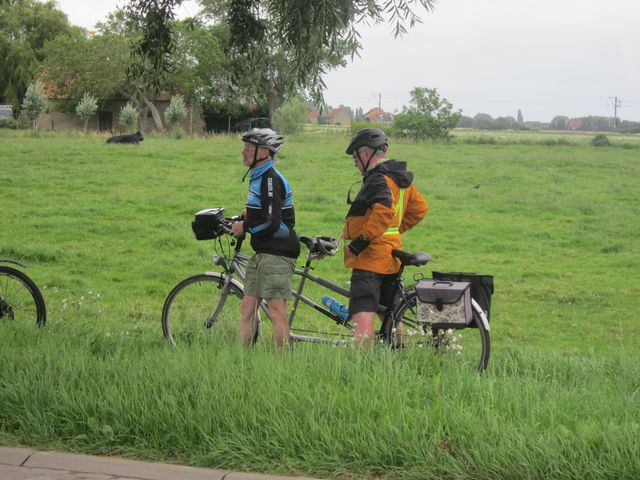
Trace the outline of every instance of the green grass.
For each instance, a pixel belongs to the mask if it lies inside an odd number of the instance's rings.
[[[243,208],[247,184],[241,182],[240,142],[234,136],[180,141],[150,137],[138,146],[104,145],[104,137],[24,136],[1,132],[0,141],[0,256],[29,262],[28,274],[42,287],[49,313],[47,326],[0,324],[0,443],[134,457],[232,469],[316,476],[422,478],[639,478],[640,399],[639,312],[640,304],[639,199],[640,160],[635,149],[531,145],[392,145],[392,155],[408,160],[431,207],[425,221],[404,237],[405,248],[433,254],[432,270],[473,271],[496,276],[492,312],[492,355],[487,373],[480,377],[441,358],[419,352],[355,351],[330,347],[300,346],[292,353],[276,356],[266,338],[253,351],[212,343],[170,350],[161,334],[160,313],[165,294],[183,277],[211,269],[209,242],[195,242],[189,226],[195,210],[222,205],[232,214]],[[347,136],[314,134],[293,139],[283,147],[280,167],[293,185],[299,235],[338,235],[346,210],[346,191],[359,178],[344,150]],[[315,272],[343,284],[349,276],[337,256],[319,263]]]

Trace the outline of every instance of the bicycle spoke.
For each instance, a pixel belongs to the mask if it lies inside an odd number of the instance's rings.
[[[429,325],[417,321],[416,310],[416,297],[412,295],[398,307],[394,315],[397,325],[391,328],[386,337],[392,348],[425,348],[442,358],[450,360],[469,368],[484,369],[488,360],[489,350],[489,340],[488,333],[483,328],[441,329],[433,328]]]
[[[189,278],[180,283],[170,294],[163,309],[163,328],[165,336],[172,345],[188,345],[204,342],[234,342],[237,335],[239,322],[239,305],[243,294],[234,287],[229,287],[223,292],[223,280],[219,274],[214,275],[202,275]]]
[[[46,314],[43,300],[39,291],[33,282],[22,272],[6,266],[0,266],[0,321],[14,321],[24,323],[30,323],[35,321],[38,324],[43,324],[46,319]]]

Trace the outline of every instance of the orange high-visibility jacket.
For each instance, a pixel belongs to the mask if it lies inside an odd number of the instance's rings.
[[[351,205],[344,225],[344,239],[352,240],[362,236],[372,242],[358,255],[353,255],[345,245],[345,260],[346,267],[370,271],[383,274],[397,273],[400,268],[400,261],[391,255],[392,249],[402,249],[401,234],[410,229],[422,220],[429,208],[425,199],[418,191],[413,183],[413,174],[406,170],[406,162],[395,160],[388,160],[377,164],[365,177],[362,188]]]

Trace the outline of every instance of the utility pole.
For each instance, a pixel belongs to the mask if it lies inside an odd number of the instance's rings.
[[[378,108],[381,109],[381,93],[379,93],[378,96],[379,97],[378,100]]]
[[[616,96],[612,98],[614,99],[609,98],[612,100],[614,109],[614,116],[613,131],[615,132],[616,130],[618,121],[617,120],[617,109],[622,106],[622,101],[617,98],[619,97]]]

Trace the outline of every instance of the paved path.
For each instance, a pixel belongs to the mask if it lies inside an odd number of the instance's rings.
[[[29,449],[0,447],[0,480],[7,480],[313,480],[308,479],[246,473],[190,467],[167,464],[143,462],[111,457],[103,457],[51,452],[42,452]]]

